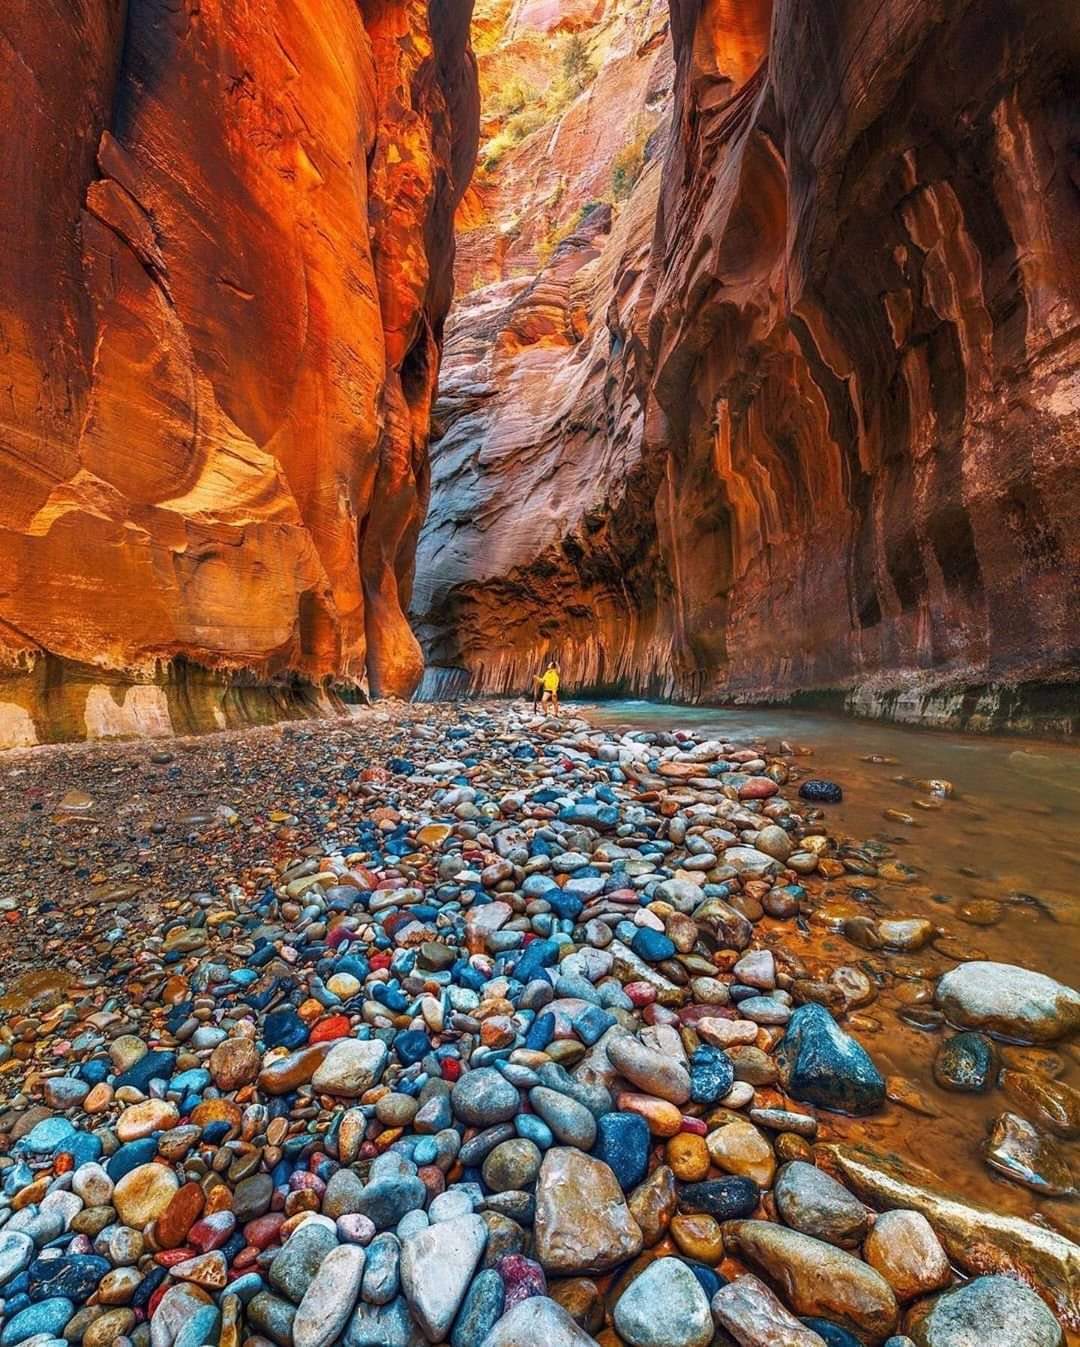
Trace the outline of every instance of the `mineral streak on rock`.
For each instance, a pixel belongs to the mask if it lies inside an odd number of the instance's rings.
[[[887,3],[671,0],[670,34],[676,68],[670,128],[649,131],[633,193],[580,215],[532,279],[522,275],[545,199],[540,191],[514,216],[480,177],[464,222],[463,252],[474,232],[490,245],[453,325],[433,457],[434,507],[421,539],[415,608],[432,662],[467,669],[477,688],[522,686],[543,654],[557,652],[570,684],[717,698],[842,688],[857,709],[975,724],[1002,713],[1002,703],[946,690],[1077,678],[1070,595],[1076,592],[1080,350],[1075,87],[1080,31],[1075,5]],[[619,119],[628,126],[664,97],[667,48],[646,37],[655,5],[595,4],[593,25],[572,19],[596,71],[589,91],[498,161],[513,194],[546,151],[569,188],[583,179],[581,139],[565,135],[570,116],[587,118],[594,155],[612,162],[601,132],[612,116],[604,79],[623,80]],[[521,6],[489,58],[507,75],[529,14],[553,7]],[[606,34],[613,23],[637,23],[644,40],[616,66]]]
[[[421,671],[421,654],[403,616],[427,485],[426,434],[452,281],[452,217],[476,156],[477,92],[468,32],[471,3],[429,6],[420,0],[275,0],[260,4],[73,3],[51,17],[18,0],[0,42],[0,107],[12,127],[0,224],[5,261],[0,300],[0,443],[4,461],[0,521],[0,664],[14,669],[0,691],[0,742],[93,734],[96,712],[82,696],[91,669],[100,695],[146,683],[151,697],[186,687],[190,667],[230,683],[366,684],[376,693],[408,693]]]

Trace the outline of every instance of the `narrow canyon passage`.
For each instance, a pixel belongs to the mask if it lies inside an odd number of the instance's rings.
[[[1080,407],[1077,17],[1074,6],[1001,3],[886,6],[685,0],[514,4],[478,3],[474,34],[483,100],[480,163],[458,212],[457,282],[435,415],[431,503],[419,544],[413,615],[429,660],[428,688],[518,691],[549,655],[575,689],[750,702],[790,696],[925,723],[1059,730],[1075,717]]]
[[[0,1347],[1080,1347],[1080,751],[1080,492],[1080,7],[1063,0],[7,0],[0,22],[5,192],[0,203]]]

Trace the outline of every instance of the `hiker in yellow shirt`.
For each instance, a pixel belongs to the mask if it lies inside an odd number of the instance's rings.
[[[551,660],[542,675],[534,676],[533,705],[534,712],[536,711],[538,702],[543,705],[551,704],[555,716],[559,715],[558,689],[560,682],[560,677],[557,664]]]

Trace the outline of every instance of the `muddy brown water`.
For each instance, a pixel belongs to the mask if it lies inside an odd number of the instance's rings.
[[[916,872],[913,882],[902,884],[851,876],[828,884],[810,882],[826,912],[929,917],[944,932],[942,938],[912,954],[866,953],[814,918],[808,932],[765,920],[804,960],[888,970],[895,976],[876,1001],[858,1013],[856,1032],[885,1075],[905,1077],[939,1116],[927,1117],[893,1103],[872,1119],[823,1118],[823,1137],[862,1138],[907,1156],[940,1176],[953,1190],[997,1209],[1036,1218],[1075,1238],[1080,1234],[1080,1213],[1075,1199],[1048,1199],[992,1174],[980,1154],[989,1124],[1010,1105],[999,1089],[973,1096],[943,1091],[934,1080],[931,1066],[944,1032],[919,1030],[898,1019],[899,989],[909,992],[919,972],[932,979],[966,956],[1017,963],[1076,986],[1080,948],[1080,750],[1067,745],[1009,738],[978,738],[796,711],[678,707],[639,700],[590,705],[584,714],[598,725],[649,730],[691,729],[742,744],[761,742],[811,750],[796,761],[804,776],[822,776],[843,786],[843,804],[824,808],[830,836],[889,844],[898,860]],[[950,781],[956,793],[937,809],[923,810],[915,802],[934,798],[912,783],[932,778]],[[1080,1088],[1080,1067],[1073,1044],[1053,1046],[1062,1064],[1060,1078]],[[997,924],[982,927],[964,919],[965,906],[975,902],[1000,904]],[[885,809],[910,814],[913,826],[884,819]],[[1080,1148],[1071,1146],[1074,1171],[1080,1173]]]

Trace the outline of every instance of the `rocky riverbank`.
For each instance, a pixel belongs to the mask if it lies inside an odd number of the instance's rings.
[[[1070,1085],[1080,994],[1021,966],[967,959],[926,916],[874,912],[822,924],[834,884],[899,868],[886,846],[840,835],[828,818],[839,788],[788,744],[736,743],[533,719],[519,708],[471,704],[370,710],[350,722],[306,723],[197,740],[26,752],[4,758],[0,930],[5,1015],[0,1031],[0,1347],[332,1347],[589,1347],[877,1347],[1064,1344],[1080,1331],[1080,1249],[1068,1238],[1080,1096]],[[981,1162],[1040,1198],[1032,1221],[964,1199],[962,1176],[929,1174],[883,1141],[891,1121],[927,1106],[916,1085],[882,1066],[865,1014],[885,986],[909,988],[904,1021],[936,1039],[936,1086],[987,1095],[995,1110]],[[947,799],[947,783],[926,783],[928,798]]]

